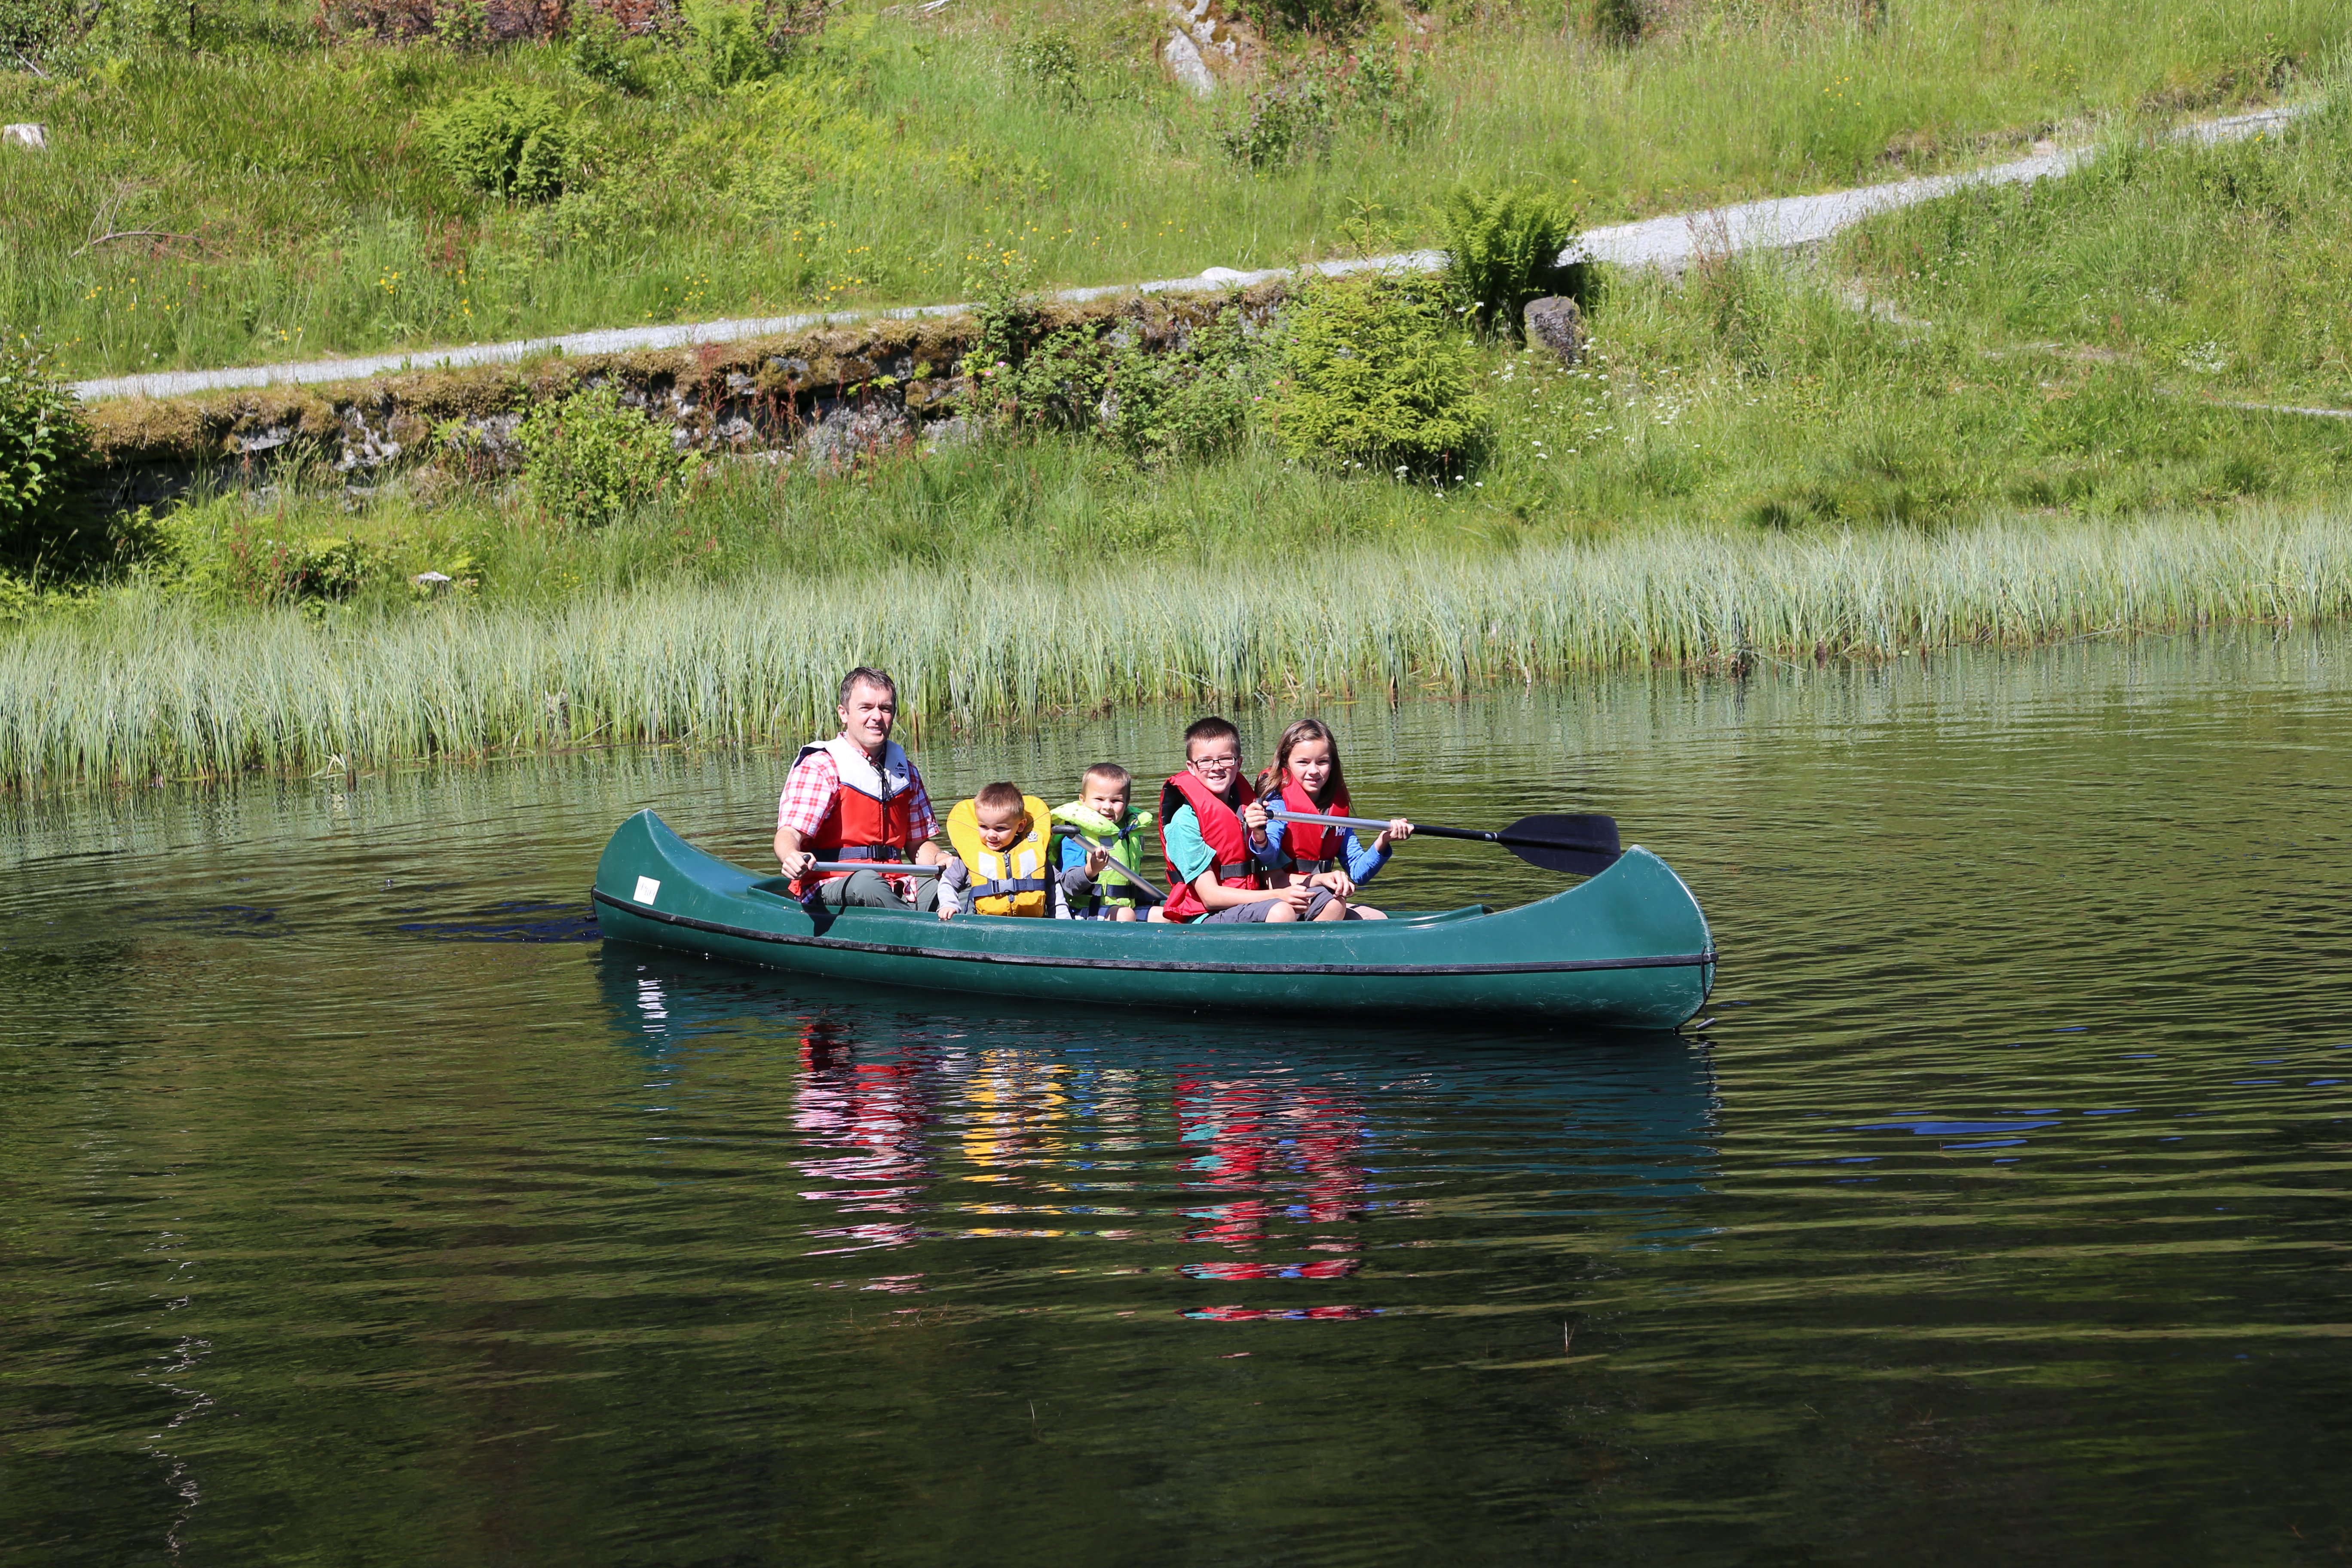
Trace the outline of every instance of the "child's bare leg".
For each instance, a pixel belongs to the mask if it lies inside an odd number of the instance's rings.
[[[1276,923],[1295,921],[1299,918],[1297,912],[1286,900],[1269,900],[1271,905],[1265,917],[1265,923]]]
[[[1135,910],[1129,906],[1121,906],[1115,910],[1113,918],[1116,921],[1126,922],[1132,922],[1138,918]]]
[[[1350,909],[1356,918],[1366,920],[1384,920],[1389,918],[1382,910],[1368,906],[1358,904],[1350,904]]]
[[[1346,901],[1335,896],[1325,901],[1322,907],[1312,918],[1318,921],[1329,921],[1344,920],[1348,914],[1349,906]]]

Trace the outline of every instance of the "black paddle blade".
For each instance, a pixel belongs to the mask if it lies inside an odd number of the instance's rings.
[[[1544,815],[1521,818],[1499,832],[1496,840],[1522,859],[1539,868],[1567,874],[1590,876],[1606,869],[1621,857],[1618,827],[1612,817],[1600,815]]]

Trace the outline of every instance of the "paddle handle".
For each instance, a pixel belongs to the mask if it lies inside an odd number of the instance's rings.
[[[871,860],[845,862],[817,861],[813,868],[815,871],[829,874],[875,870],[888,875],[919,878],[940,876],[941,868],[932,865],[919,865],[911,863]]]

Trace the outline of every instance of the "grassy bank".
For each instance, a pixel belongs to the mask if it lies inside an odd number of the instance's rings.
[[[1654,661],[1738,668],[1757,658],[1885,658],[1943,647],[2250,620],[2302,621],[2352,612],[2352,522],[2340,513],[2307,512],[2063,530],[1994,524],[1935,539],[1904,531],[1814,536],[1679,533],[1470,559],[1404,554],[1318,564],[1328,596],[1309,596],[1252,563],[1198,577],[1181,596],[1150,578],[1118,574],[942,575],[832,585],[822,595],[790,579],[582,598],[543,610],[448,604],[396,621],[342,627],[286,610],[220,618],[158,600],[119,600],[90,618],[53,622],[0,646],[0,775],[19,787],[211,774],[248,768],[369,767],[404,758],[655,741],[706,745],[788,742],[823,727],[830,679],[855,662],[880,662],[899,675],[912,712],[971,723],[1033,721],[1052,712],[1155,697],[1311,705],[1318,694],[1444,689]]]
[[[950,299],[1012,255],[1040,281],[1073,284],[1178,276],[1430,238],[1429,204],[1458,181],[1533,180],[1574,196],[1591,223],[1761,193],[1821,188],[1997,154],[2064,123],[2189,112],[2269,97],[2338,44],[2352,23],[2352,0],[1957,0],[1941,6],[1858,7],[1846,0],[1652,6],[1667,23],[1631,47],[1584,37],[1555,5],[1462,4],[1409,26],[1394,12],[1345,46],[1385,72],[1376,91],[1321,45],[1280,36],[1207,102],[1170,84],[1150,53],[1165,20],[1152,6],[1052,1],[938,14],[852,0],[772,75],[720,91],[700,79],[686,29],[629,83],[593,80],[558,43],[481,48],[319,42],[308,6],[125,10],[106,47],[54,62],[50,78],[0,68],[0,118],[47,123],[52,150],[0,156],[0,323],[46,332],[74,374],[209,365],[837,304]],[[551,93],[573,147],[560,196],[511,202],[463,184],[436,153],[435,115],[496,83]],[[1338,107],[1292,114],[1308,79]]]
[[[2111,521],[2161,511],[2230,517],[2247,506],[2340,505],[2352,487],[2352,423],[2232,405],[2351,405],[2352,113],[2339,96],[2278,139],[2223,148],[2114,146],[2091,170],[2031,189],[1975,193],[1877,220],[1811,262],[1707,262],[1684,279],[1612,279],[1594,308],[1595,346],[1578,367],[1490,343],[1475,362],[1492,419],[1487,451],[1464,483],[1404,485],[1286,461],[1260,422],[1233,447],[1202,458],[1142,464],[1086,434],[1001,437],[927,455],[892,453],[835,473],[756,462],[712,464],[682,496],[603,529],[554,524],[511,483],[468,479],[461,464],[416,468],[353,512],[340,488],[224,495],[166,520],[174,548],[139,591],[184,594],[227,610],[287,593],[300,559],[344,550],[355,574],[341,614],[403,614],[414,574],[438,570],[490,601],[545,606],[576,595],[786,574],[814,584],[881,574],[1019,568],[1057,576],[1111,563],[1179,578],[1246,557],[1317,562],[1369,552],[1479,554],[1677,530],[1967,529],[1984,517]]]

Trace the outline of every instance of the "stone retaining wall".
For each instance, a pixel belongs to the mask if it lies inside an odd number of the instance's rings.
[[[359,491],[432,451],[439,436],[464,431],[469,460],[507,469],[520,458],[514,432],[530,408],[589,386],[617,383],[624,400],[672,425],[677,447],[838,466],[865,454],[927,446],[961,436],[969,385],[959,368],[980,328],[971,316],[873,320],[857,325],[676,349],[546,358],[520,363],[403,372],[338,384],[274,387],[163,399],[121,398],[87,407],[106,500],[118,509],[167,500],[199,481],[261,484],[294,466],[335,473]],[[1277,280],[1228,295],[1124,296],[1043,308],[1040,333],[1068,327],[1133,331],[1146,347],[1177,345],[1222,310],[1238,304],[1246,321],[1262,324],[1281,303],[1286,287]]]

